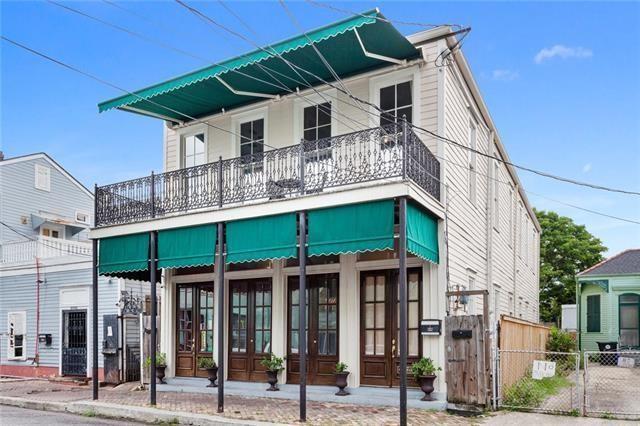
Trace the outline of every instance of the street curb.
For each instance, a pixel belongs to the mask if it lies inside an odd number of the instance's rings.
[[[269,423],[251,420],[232,419],[219,416],[172,411],[149,407],[130,406],[92,401],[57,402],[45,401],[36,401],[23,398],[0,396],[0,405],[45,411],[62,412],[79,415],[86,415],[90,412],[92,416],[103,418],[129,420],[144,423],[164,423],[199,426],[228,425],[238,425],[261,426],[274,423]]]

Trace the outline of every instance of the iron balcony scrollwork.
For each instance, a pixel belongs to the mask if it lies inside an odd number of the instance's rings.
[[[158,174],[99,187],[96,192],[96,227],[136,222],[166,215],[216,208],[222,205],[236,205],[259,200],[272,200],[322,192],[326,189],[382,180],[404,178],[411,180],[436,199],[440,200],[440,163],[418,136],[409,128],[405,147],[401,124],[391,124],[384,126],[313,141],[304,141],[299,144]],[[304,180],[300,179],[302,160],[304,164]]]

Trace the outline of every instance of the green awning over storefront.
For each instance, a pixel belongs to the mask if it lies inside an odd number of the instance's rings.
[[[217,239],[216,224],[206,224],[197,226],[185,227],[158,231],[158,268],[174,268],[200,266],[214,265],[216,243]]]
[[[152,86],[100,103],[99,112],[115,108],[145,115],[179,121],[191,121],[190,117],[199,118],[263,100],[267,96],[284,95],[300,87],[300,72],[303,80],[314,87],[334,78],[314,49],[318,49],[337,75],[342,78],[391,65],[380,56],[389,57],[400,61],[418,58],[420,53],[378,10],[371,10],[268,46],[206,67]],[[292,63],[300,68],[293,70],[287,63]],[[280,82],[275,82],[272,75],[277,75]]]
[[[141,271],[148,271],[149,242],[149,233],[141,233],[100,239],[99,244],[99,274],[114,275],[118,273]]]
[[[296,257],[297,253],[297,232],[296,213],[285,214],[240,220],[227,223],[226,230],[226,240],[227,250],[226,263],[236,263]]]
[[[308,255],[313,256],[362,252],[393,249],[394,229],[394,200],[389,200],[378,201],[313,210],[308,212]]]
[[[410,202],[407,205],[407,218],[406,222],[407,230],[407,250],[417,256],[425,260],[435,263],[439,263],[438,232],[438,225],[437,220],[426,212],[420,207]]]

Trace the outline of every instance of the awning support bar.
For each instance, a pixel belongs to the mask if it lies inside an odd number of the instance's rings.
[[[354,28],[354,32],[362,50],[365,56],[370,58],[382,60],[388,62],[395,63],[393,64],[403,65],[408,62],[405,60],[401,60],[394,58],[386,56],[373,53],[367,51],[364,45],[360,36],[357,28]]]
[[[244,96],[258,97],[270,99],[279,99],[280,97],[279,95],[275,95],[259,93],[255,92],[240,91],[235,89],[228,84],[219,76],[215,76],[216,79],[234,94]]]

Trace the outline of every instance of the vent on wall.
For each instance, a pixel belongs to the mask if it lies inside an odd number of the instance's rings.
[[[47,191],[51,191],[51,183],[50,179],[51,175],[51,169],[47,167],[41,165],[35,164],[35,188],[40,190]]]

